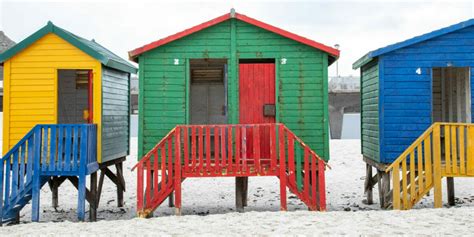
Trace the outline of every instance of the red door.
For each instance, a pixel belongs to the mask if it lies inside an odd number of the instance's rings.
[[[274,111],[275,101],[275,67],[274,63],[251,63],[247,64],[239,64],[239,122],[242,124],[250,124],[271,123],[275,123],[275,116],[267,112],[265,116],[264,111],[264,107]],[[270,158],[269,139],[269,128],[265,129],[261,129],[259,133],[260,137],[260,150],[261,158]],[[247,140],[246,144],[247,152],[247,157],[251,159],[253,152],[253,131],[249,128],[247,131]]]

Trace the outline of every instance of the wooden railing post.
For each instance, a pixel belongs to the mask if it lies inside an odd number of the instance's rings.
[[[398,163],[394,163],[392,171],[392,175],[393,193],[393,209],[398,210],[400,210],[400,164]]]
[[[34,146],[35,152],[34,150],[34,155],[33,159],[34,167],[33,171],[34,175],[33,174],[32,195],[32,215],[31,217],[33,222],[38,222],[39,220],[39,212],[40,190],[40,165],[41,159],[40,155],[41,149],[41,131],[40,127],[35,128],[34,137],[35,135],[34,141],[35,145]]]
[[[137,211],[139,215],[139,217],[146,217],[141,215],[143,212],[144,211],[143,206],[144,197],[143,192],[144,191],[143,188],[143,168],[142,163],[139,163],[137,167]],[[159,161],[154,161],[157,162]]]
[[[278,136],[279,140],[279,155],[280,163],[279,161],[280,167],[279,171],[280,187],[280,199],[281,205],[280,209],[285,212],[287,209],[286,189],[287,183],[286,166],[285,151],[284,128],[282,124],[278,124],[279,130]]]
[[[318,160],[318,175],[319,199],[319,205],[320,211],[325,211],[326,209],[326,200],[325,181],[325,166],[322,160]]]
[[[176,215],[181,215],[181,162],[181,150],[180,141],[181,143],[180,134],[181,132],[180,127],[177,127],[175,133],[175,160],[174,158],[175,166],[174,178],[175,194],[175,211]],[[206,150],[210,151],[210,148]],[[202,135],[202,133],[199,134]]]
[[[442,192],[441,181],[442,177],[441,170],[441,151],[440,130],[440,125],[436,125],[434,128],[433,136],[434,148],[433,146],[434,157],[433,161],[434,165],[434,174],[433,178],[434,186],[434,207],[437,208],[441,208],[442,206]]]

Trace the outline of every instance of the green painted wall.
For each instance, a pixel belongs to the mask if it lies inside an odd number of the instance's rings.
[[[379,143],[379,107],[378,103],[379,99],[379,66],[377,60],[364,66],[361,71],[362,72],[361,79],[361,127],[362,139],[361,137],[362,154],[368,158],[378,161],[380,160]]]
[[[197,58],[227,58],[229,63],[228,70],[228,101],[229,123],[238,123],[238,59],[275,58],[277,66],[277,90],[278,108],[277,121],[284,123],[307,143],[310,147],[327,160],[329,159],[328,119],[327,106],[327,73],[328,55],[321,51],[241,21],[232,19],[142,54],[139,58],[140,71],[139,76],[140,83],[139,116],[139,158],[149,150],[177,124],[186,124],[186,75],[188,59]],[[286,64],[280,64],[282,58],[286,58]],[[179,65],[174,65],[174,59],[179,59]]]
[[[129,155],[129,83],[129,74],[112,69],[103,67],[102,74],[102,126],[102,162],[111,160]]]

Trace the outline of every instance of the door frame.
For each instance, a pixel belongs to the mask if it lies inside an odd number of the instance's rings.
[[[190,71],[191,69],[190,60],[199,59],[206,59],[204,58],[186,58],[184,63],[185,69],[185,123],[189,125],[191,121],[190,120],[190,101],[191,81],[191,76]],[[229,98],[228,100],[229,92],[228,94],[229,86],[228,84],[229,80],[229,63],[230,59],[228,58],[207,58],[210,59],[225,59],[226,63],[224,67],[224,76],[223,80],[224,86],[224,96],[225,100],[224,104],[225,108],[225,114],[227,122],[228,124],[231,119],[231,116],[228,116],[232,113],[229,110]],[[237,74],[238,76],[238,72],[237,70]]]
[[[88,97],[87,101],[89,113],[89,118],[87,122],[89,124],[93,124],[94,122],[94,116],[93,118],[94,110],[94,92],[95,88],[94,77],[94,73],[96,72],[93,68],[87,67],[62,67],[58,68],[55,68],[54,88],[55,88],[54,98],[55,110],[54,118],[55,124],[58,124],[59,108],[59,71],[62,70],[81,70],[88,71]]]
[[[240,68],[241,60],[248,61],[248,62],[256,64],[260,63],[265,64],[273,63],[274,67],[274,86],[275,110],[274,123],[280,123],[279,114],[279,76],[278,74],[279,70],[280,58],[241,58],[237,60],[236,69],[236,76],[237,74],[236,82],[236,101],[237,105],[234,112],[237,113],[237,124],[240,124],[240,72]]]
[[[434,103],[433,96],[434,74],[434,69],[437,68],[441,69],[440,73],[441,73],[440,79],[441,87],[441,99],[442,103],[441,108],[441,115],[443,118],[444,102],[443,97],[445,89],[443,84],[444,80],[442,80],[444,74],[444,70],[442,69],[453,68],[462,68],[467,70],[467,85],[469,86],[469,90],[465,91],[469,94],[467,95],[466,93],[466,112],[468,108],[470,113],[466,113],[466,117],[467,123],[472,123],[472,92],[471,67],[469,66],[458,66],[454,67],[440,66],[439,67],[433,66],[435,67],[431,67],[430,88],[430,93],[431,115],[431,124],[435,123],[434,122]],[[448,120],[450,119],[446,119],[444,120]],[[443,121],[441,122],[445,122],[447,121]]]

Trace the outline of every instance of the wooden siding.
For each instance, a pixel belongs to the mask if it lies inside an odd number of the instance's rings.
[[[391,163],[419,136],[432,124],[431,89],[432,77],[431,72],[433,67],[445,67],[449,64],[455,67],[471,67],[471,92],[473,87],[474,46],[470,43],[474,40],[474,27],[469,27],[393,51],[379,57],[384,61],[384,71],[380,77],[384,81],[383,94],[384,115],[382,119],[383,123],[383,151],[381,159],[382,163]],[[474,101],[472,97],[474,93],[471,93],[471,106]],[[419,67],[422,74],[415,73]]]
[[[380,161],[379,130],[379,66],[377,61],[374,61],[362,67],[361,72],[361,134],[361,150],[363,155],[373,160]]]
[[[117,70],[105,67],[103,68],[102,83],[102,145],[102,162],[107,161],[126,156],[129,154],[129,132],[130,128],[129,119],[129,74],[125,72],[121,72]]]
[[[206,29],[145,53],[139,57],[140,70],[139,77],[140,83],[139,90],[142,97],[139,107],[139,159],[155,145],[174,127],[178,124],[184,124],[188,123],[186,107],[186,93],[187,89],[186,72],[189,63],[187,59],[196,58],[230,58],[230,22],[228,21]],[[229,80],[236,80],[231,78],[231,69],[229,69]],[[179,64],[175,66],[175,59],[179,59]]]
[[[327,113],[327,82],[327,54],[297,42],[241,21],[236,21],[237,31],[237,55],[239,59],[254,58],[275,58],[278,65],[277,85],[278,85],[278,107],[277,121],[283,123],[297,135],[317,153],[326,160],[329,159],[328,136],[328,121],[325,117]],[[286,64],[281,64],[282,58],[286,59]]]
[[[100,80],[101,76],[101,63],[89,56],[54,34],[50,33],[38,40],[30,46],[8,60],[4,64],[5,71],[4,80],[3,147],[3,155],[14,145],[36,124],[53,124],[57,123],[57,101],[58,97],[57,84],[57,69],[92,69],[94,74],[94,79]],[[101,154],[100,149],[101,145],[100,132],[101,105],[100,82],[94,87],[94,123],[98,124],[98,132],[99,136],[98,143],[98,158]]]
[[[186,92],[188,86],[186,82],[187,60],[194,58],[227,58],[229,63],[228,72],[228,123],[238,123],[238,59],[265,59],[272,58],[276,60],[277,74],[278,108],[277,121],[284,123],[306,142],[313,149],[325,159],[329,159],[328,117],[327,110],[327,65],[328,55],[323,52],[268,31],[235,19],[231,19],[147,52],[139,56],[140,72],[140,90],[141,102],[139,108],[139,158],[148,151],[177,124],[184,124],[188,122],[186,109],[188,96]],[[179,59],[179,65],[174,65],[174,59]],[[286,64],[280,64],[282,58],[286,59]]]

